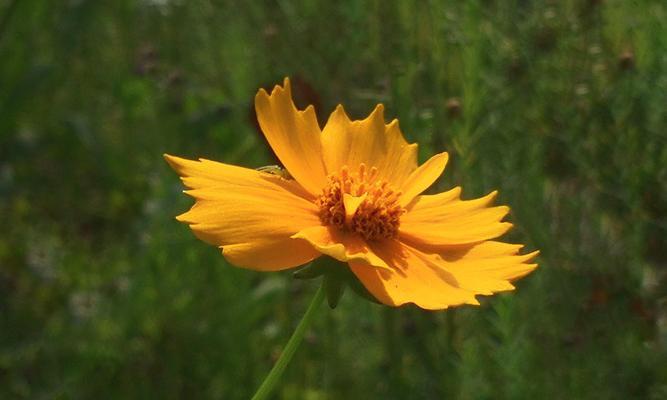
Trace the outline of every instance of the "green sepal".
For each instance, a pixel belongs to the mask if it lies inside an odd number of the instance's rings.
[[[293,273],[293,277],[296,279],[305,280],[313,279],[325,274],[326,270],[320,263],[315,262],[311,262]]]
[[[337,306],[344,292],[345,287],[349,286],[353,292],[365,299],[378,304],[381,304],[363,285],[352,272],[347,264],[326,256],[323,256],[293,273],[293,277],[297,279],[312,279],[323,276],[323,283],[329,306],[333,309]]]
[[[336,307],[344,292],[345,286],[345,282],[339,278],[338,274],[333,273],[325,275],[323,283],[329,307],[332,309],[336,308]]]

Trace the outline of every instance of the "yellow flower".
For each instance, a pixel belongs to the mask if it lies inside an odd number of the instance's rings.
[[[189,225],[197,237],[222,249],[223,255],[232,265],[262,271],[274,271],[297,267],[326,254],[346,264],[376,300],[393,307],[412,302],[423,309],[440,309],[463,304],[479,304],[474,296],[515,289],[510,282],[531,272],[537,265],[528,263],[538,252],[519,255],[520,246],[491,240],[504,234],[512,225],[502,220],[510,209],[504,206],[490,206],[496,195],[495,191],[482,198],[465,201],[460,199],[460,186],[436,195],[421,195],[442,173],[448,160],[446,151],[436,155],[421,165],[417,161],[417,144],[407,144],[396,120],[385,125],[382,105],[378,105],[365,120],[351,121],[340,105],[331,115],[325,127],[321,131],[312,105],[299,111],[292,101],[289,80],[285,78],[284,87],[276,86],[270,95],[262,89],[255,96],[255,106],[261,128],[289,175],[275,174],[201,159],[196,161],[165,155],[168,162],[181,176],[189,195],[196,200],[192,209],[176,218]]]

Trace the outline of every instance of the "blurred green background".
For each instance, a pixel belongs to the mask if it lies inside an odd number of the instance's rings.
[[[162,159],[162,153],[209,158],[251,167],[276,163],[256,127],[251,104],[256,91],[291,76],[298,105],[315,104],[322,123],[338,102],[355,118],[365,117],[379,101],[387,106],[387,118],[399,118],[407,139],[421,143],[421,160],[442,149],[450,152],[451,162],[437,189],[463,185],[465,199],[500,189],[499,203],[511,205],[515,228],[505,239],[541,250],[539,270],[517,283],[516,292],[483,299],[481,307],[464,307],[443,312],[384,308],[347,293],[336,310],[323,307],[275,394],[281,399],[667,399],[667,4],[662,1],[588,0],[366,1],[62,0],[0,0],[0,399],[99,398],[174,398],[247,399],[269,370],[318,285],[292,279],[290,272],[266,274],[229,267],[215,248],[201,243],[173,217],[191,206],[177,178]]]

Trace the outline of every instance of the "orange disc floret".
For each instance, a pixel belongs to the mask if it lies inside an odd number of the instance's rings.
[[[357,171],[351,174],[347,166],[343,166],[338,174],[332,174],[328,176],[328,184],[323,190],[316,203],[320,210],[319,216],[323,224],[358,233],[367,240],[387,239],[396,237],[400,223],[400,217],[405,211],[398,202],[401,193],[395,190],[385,181],[377,180],[378,171],[374,166],[369,170],[365,164],[361,163]],[[349,203],[346,210],[345,195],[358,199],[357,203],[353,202],[355,209],[351,210]]]

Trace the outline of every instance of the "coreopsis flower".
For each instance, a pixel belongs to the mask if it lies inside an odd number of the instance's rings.
[[[265,169],[250,169],[203,159],[196,161],[165,155],[168,162],[181,176],[189,194],[196,200],[192,209],[176,218],[189,225],[197,237],[222,249],[223,256],[233,265],[260,271],[275,271],[297,267],[325,255],[345,263],[360,282],[380,302],[393,307],[412,302],[423,309],[442,309],[463,304],[479,304],[475,296],[515,289],[510,282],[531,272],[537,265],[528,262],[538,253],[519,255],[522,246],[491,240],[504,234],[513,225],[502,221],[510,209],[505,206],[491,206],[497,192],[472,200],[460,200],[461,187],[431,195],[422,194],[443,172],[448,159],[447,152],[437,154],[421,165],[417,162],[417,144],[406,143],[396,119],[385,125],[382,105],[378,105],[366,119],[352,122],[339,104],[322,130],[319,126],[312,106],[299,111],[292,101],[289,80],[285,79],[284,86],[276,86],[270,94],[261,88],[254,99],[260,127],[288,174],[277,174]]]

